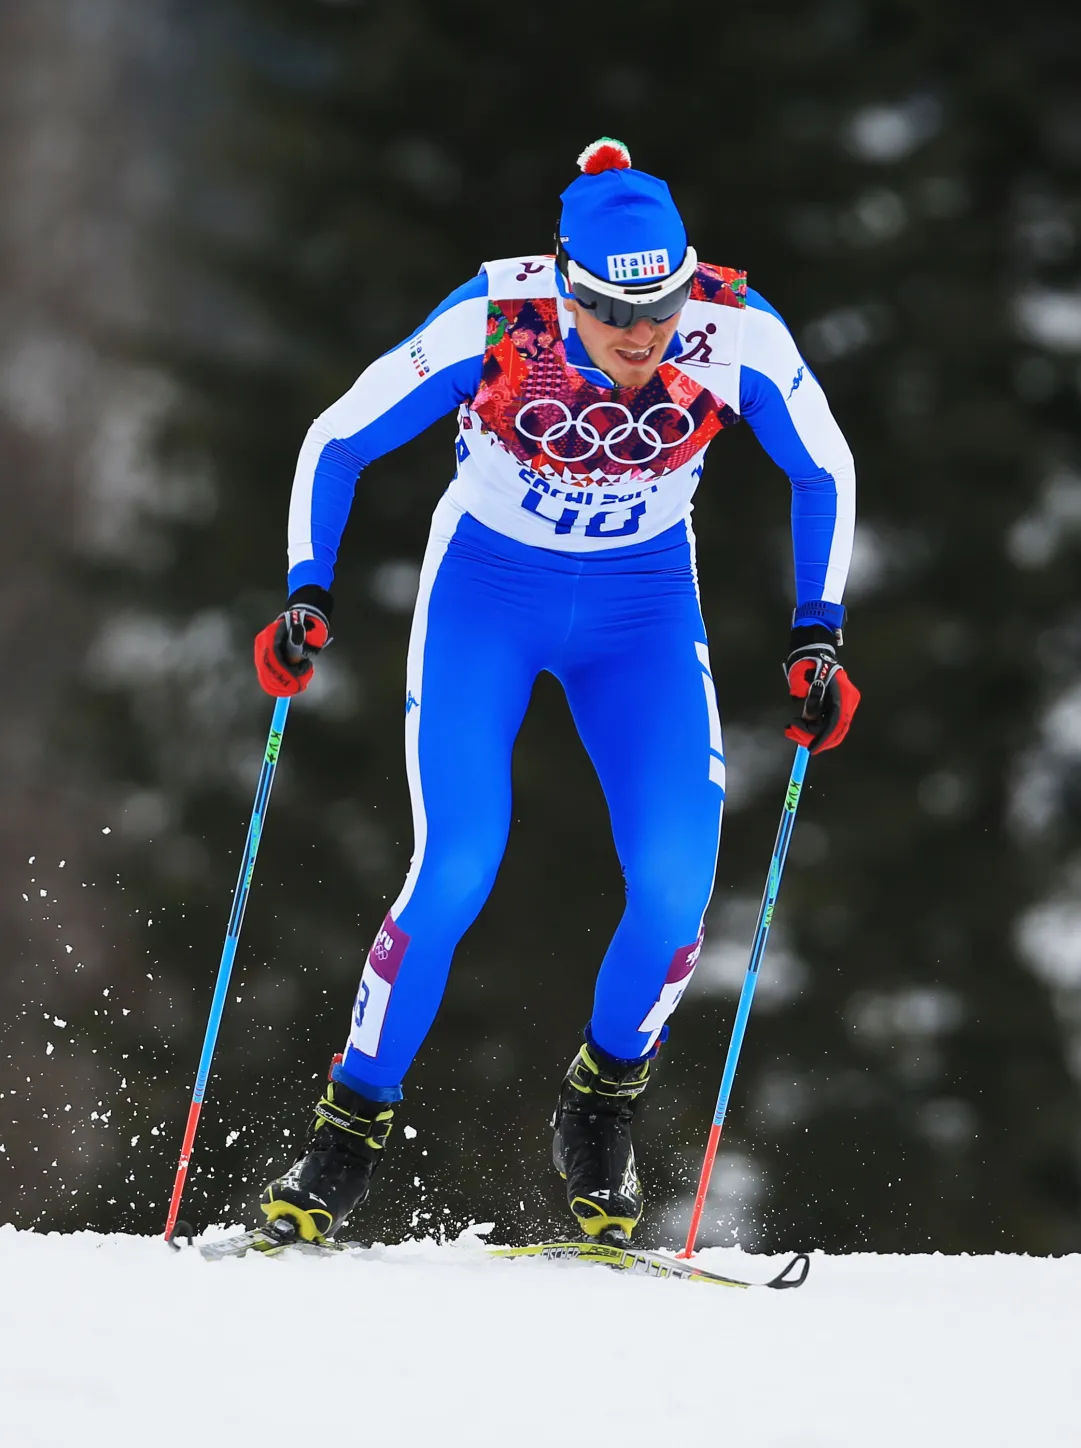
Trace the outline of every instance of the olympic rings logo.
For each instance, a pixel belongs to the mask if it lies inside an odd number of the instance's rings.
[[[653,460],[663,451],[677,447],[688,440],[695,431],[696,423],[688,410],[670,401],[651,405],[637,420],[624,404],[613,401],[591,403],[575,417],[568,406],[560,400],[549,398],[527,402],[515,416],[515,427],[522,436],[539,445],[549,458],[562,462],[587,460],[601,449],[612,462],[644,464]],[[668,413],[672,422],[684,422],[686,430],[674,441],[664,441],[659,430],[665,424],[658,418],[656,427],[648,422],[650,415]],[[603,435],[600,428],[587,420],[590,413],[598,412],[622,414],[623,420],[609,425]],[[542,416],[534,415],[530,420],[540,431],[531,430],[522,421],[528,414],[540,414],[544,408],[554,408],[561,415],[547,427]],[[632,451],[642,447],[650,450],[643,455],[623,455],[612,450],[633,436]],[[570,446],[558,451],[555,446],[568,436],[572,438]],[[586,451],[576,451],[577,447],[585,445]]]
[[[384,962],[389,959],[390,954],[394,946],[394,939],[385,929],[381,929],[369,953],[377,960]]]

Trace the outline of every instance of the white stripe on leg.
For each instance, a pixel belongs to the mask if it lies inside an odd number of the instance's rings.
[[[431,592],[447,549],[463,513],[459,507],[444,496],[436,509],[421,571],[408,651],[405,738],[407,776],[413,813],[414,848],[409,871],[400,894],[390,909],[390,917],[396,921],[409,902],[423,863],[427,834],[427,824],[419,757],[420,719],[423,707],[423,669]]]

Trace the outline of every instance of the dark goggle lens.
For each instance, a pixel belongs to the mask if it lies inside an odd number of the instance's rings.
[[[630,327],[643,318],[657,324],[667,321],[679,312],[689,299],[693,284],[693,277],[675,291],[653,300],[634,302],[621,298],[614,298],[596,291],[581,283],[574,283],[571,288],[575,299],[602,323],[622,330]]]

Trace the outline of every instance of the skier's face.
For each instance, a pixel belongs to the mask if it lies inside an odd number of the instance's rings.
[[[592,362],[621,387],[640,387],[650,380],[658,367],[678,326],[680,313],[659,323],[643,318],[627,329],[616,328],[601,322],[571,297],[563,301],[564,308],[573,313],[580,339]]]

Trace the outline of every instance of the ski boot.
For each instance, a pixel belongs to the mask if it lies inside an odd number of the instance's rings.
[[[260,1206],[274,1235],[320,1243],[333,1236],[350,1212],[368,1197],[371,1179],[381,1163],[395,1108],[390,1103],[371,1103],[340,1082],[331,1080],[318,1104],[306,1154],[263,1190]]]
[[[595,1045],[585,1044],[567,1070],[553,1121],[553,1161],[566,1183],[569,1206],[585,1236],[615,1244],[628,1240],[643,1211],[643,1204],[629,1127],[649,1075],[649,1060],[620,1061],[599,1050]]]

